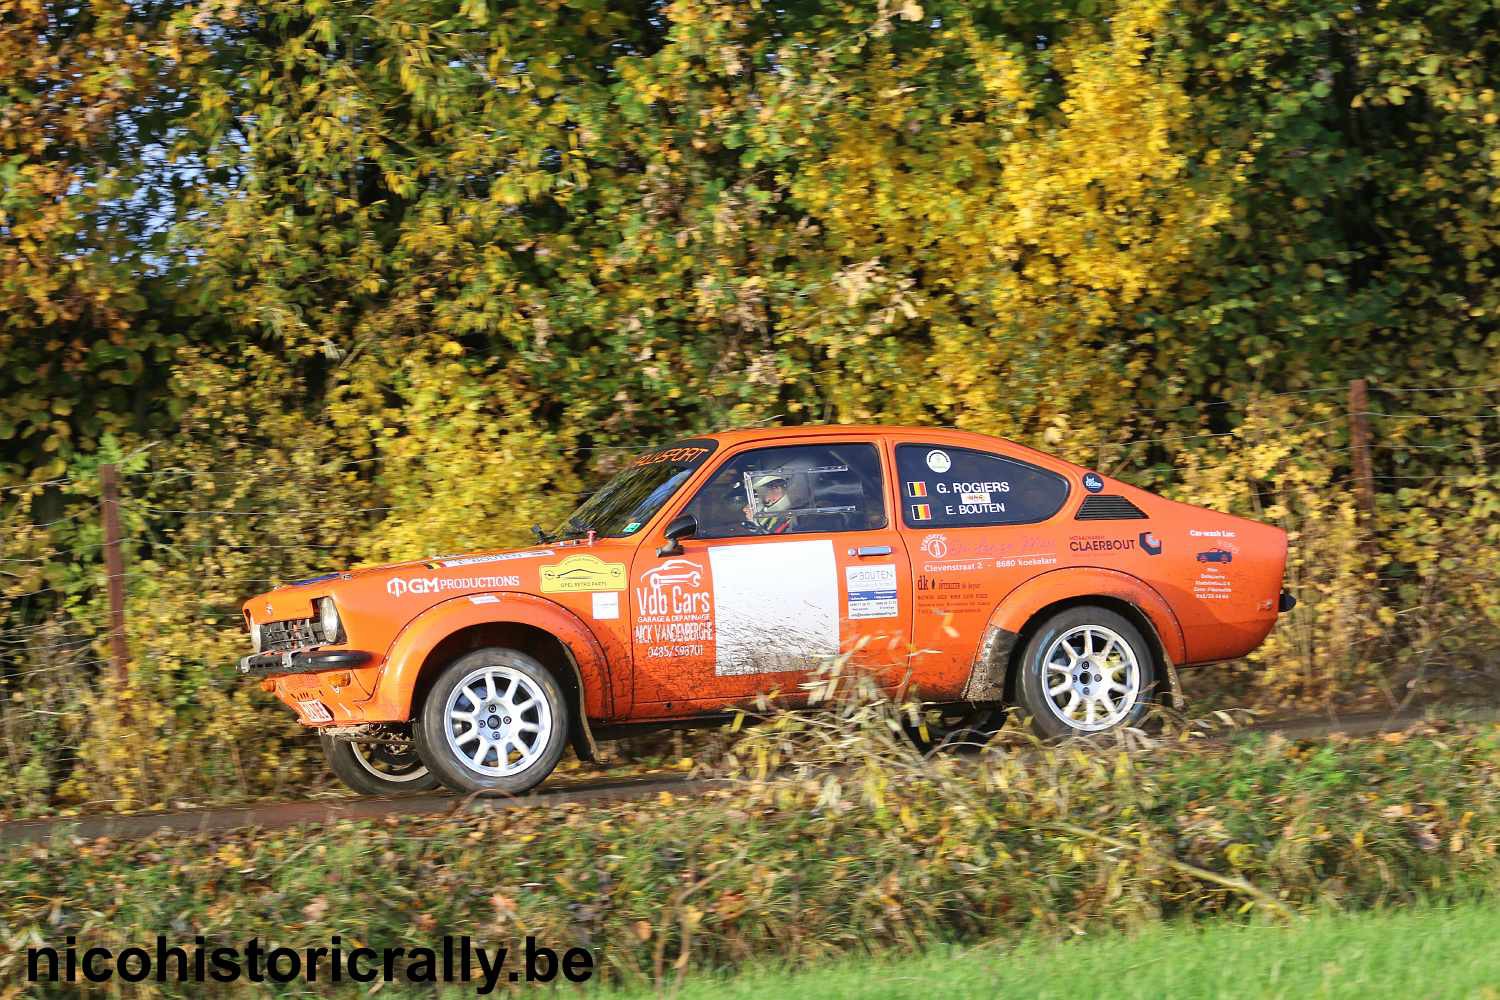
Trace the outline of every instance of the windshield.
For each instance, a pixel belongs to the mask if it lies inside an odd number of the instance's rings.
[[[714,450],[717,442],[707,439],[693,439],[639,455],[578,508],[555,534],[557,539],[584,536],[592,529],[598,537],[625,536],[639,531],[660,509]]]

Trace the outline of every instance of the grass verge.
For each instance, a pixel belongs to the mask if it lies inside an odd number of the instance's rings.
[[[1127,1000],[1236,998],[1500,997],[1500,950],[1492,946],[1500,931],[1500,905],[1491,902],[1446,908],[1422,906],[1410,910],[1320,915],[1295,926],[1175,923],[1147,928],[1135,934],[1112,933],[1063,941],[1028,941],[1012,948],[985,946],[936,948],[917,957],[874,962],[843,959],[820,968],[795,971],[759,966],[731,976],[688,977],[672,994],[678,1000],[748,1000],[765,997],[816,996],[823,1000],[930,1000],[934,995],[956,1000],[1004,997],[1014,1000],[1071,1000],[1076,997],[1105,996]],[[662,995],[653,988],[594,993],[596,1000],[644,1000]]]

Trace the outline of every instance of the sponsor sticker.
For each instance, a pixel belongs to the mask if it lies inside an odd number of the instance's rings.
[[[1225,601],[1233,599],[1233,582],[1217,565],[1210,564],[1203,567],[1199,575],[1193,582],[1192,594],[1201,601]]]
[[[1068,547],[1071,552],[1095,552],[1134,551],[1139,549],[1152,556],[1159,555],[1163,550],[1162,542],[1150,531],[1140,533],[1135,537],[1116,537],[1100,535],[1078,536],[1070,536]]]
[[[592,608],[593,618],[597,620],[612,620],[620,618],[619,599],[619,592],[594,592],[592,596]]]
[[[673,462],[683,464],[693,464],[700,461],[709,454],[710,449],[705,447],[678,446],[645,453],[637,457],[631,464],[631,469],[664,462]]]
[[[625,534],[629,534],[633,533],[642,527],[642,522],[632,521],[625,526],[624,531]]]
[[[961,493],[961,503],[970,505],[985,504],[990,504],[990,493],[986,492]]]
[[[451,568],[492,563],[526,558],[541,557],[550,557],[556,554],[554,550],[547,549],[457,558],[441,558],[434,563],[428,563],[428,568]]]
[[[543,593],[581,593],[625,590],[627,584],[625,563],[608,563],[595,556],[587,554],[573,554],[556,564],[540,567],[540,588]]]
[[[641,574],[643,582],[647,584],[653,592],[661,592],[675,585],[684,585],[689,589],[696,590],[701,588],[704,576],[702,564],[693,560],[682,558],[671,558]]]
[[[1104,487],[1104,482],[1101,476],[1093,472],[1086,472],[1082,479],[1084,488],[1090,493],[1099,493]]]
[[[934,449],[928,452],[926,456],[926,465],[932,471],[940,474],[945,473],[951,468],[951,458],[945,451]]]
[[[910,506],[913,521],[921,521],[930,520],[932,516],[931,511],[931,506],[928,504],[914,504]]]
[[[846,583],[848,595],[847,616],[850,620],[880,619],[897,617],[899,612],[897,573],[894,564],[864,565],[846,567]]]
[[[407,595],[427,595],[450,591],[481,590],[516,587],[520,587],[520,577],[512,575],[504,576],[458,577],[453,578],[434,576],[399,577],[388,580],[386,586],[389,595],[398,599]]]
[[[929,562],[923,564],[923,568],[927,573],[966,572],[985,569],[990,567],[992,560],[984,559],[974,560],[948,560],[940,562]]]
[[[982,582],[969,579],[936,577],[922,574],[916,578],[915,586],[917,608],[928,613],[943,614],[945,626],[954,614],[988,613],[990,602],[987,589]]]
[[[1121,538],[1095,535],[1093,536],[1070,536],[1068,546],[1070,551],[1077,552],[1098,552],[1135,550],[1137,540],[1129,538]]]
[[[498,595],[490,594],[479,594],[472,595],[468,598],[472,604],[478,605],[495,604],[499,603],[499,599]]]
[[[925,498],[928,494],[927,483],[923,481],[906,482],[907,495],[911,498]]]
[[[712,594],[705,588],[707,574],[701,562],[684,558],[670,558],[641,574],[635,593],[637,615],[633,633],[635,643],[646,656],[653,659],[698,658],[710,655],[715,634],[714,630]]]
[[[1054,565],[1059,561],[1049,537],[1031,533],[1009,534],[1002,539],[988,538],[980,539],[960,537],[952,543],[945,533],[934,532],[922,536],[918,548],[930,560],[919,564],[924,574],[964,573],[989,569],[1003,570],[1016,568]],[[926,576],[927,585],[917,587],[918,605],[924,604],[924,592],[940,590],[934,583],[936,576]],[[1071,540],[1082,544],[1108,540],[1100,536],[1075,536]]]

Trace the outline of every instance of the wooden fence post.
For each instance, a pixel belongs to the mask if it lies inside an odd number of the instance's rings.
[[[1367,381],[1362,378],[1350,381],[1348,405],[1349,412],[1351,457],[1358,505],[1367,522],[1372,522],[1375,514],[1375,508],[1368,413]]]
[[[110,617],[111,641],[110,645],[112,666],[122,686],[128,679],[128,652],[124,628],[124,574],[118,504],[118,482],[116,466],[104,463],[100,468],[101,492],[101,514],[103,525]]]

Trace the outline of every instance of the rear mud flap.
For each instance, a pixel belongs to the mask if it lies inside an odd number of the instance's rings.
[[[1007,670],[1012,654],[1019,639],[1019,634],[993,625],[986,630],[972,666],[970,675],[961,694],[961,699],[970,702],[998,702],[1004,699]]]
[[[1019,634],[996,626],[990,626],[986,631],[971,668],[971,672],[961,694],[961,700],[969,702],[998,702],[1004,699],[1008,669],[1012,655],[1020,638]],[[1186,703],[1176,665],[1166,653],[1164,645],[1153,624],[1146,618],[1149,639],[1160,662],[1165,668],[1167,685],[1163,695],[1163,703],[1179,712],[1185,710]]]

